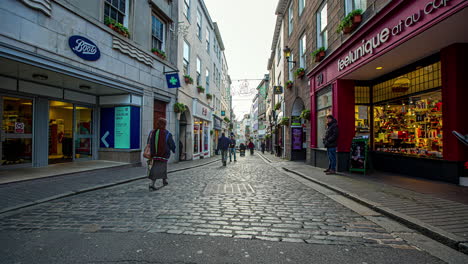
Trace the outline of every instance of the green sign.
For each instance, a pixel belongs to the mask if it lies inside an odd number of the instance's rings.
[[[131,107],[128,106],[124,107],[115,107],[115,127],[114,131],[115,139],[115,148],[128,149],[130,148],[130,108]]]

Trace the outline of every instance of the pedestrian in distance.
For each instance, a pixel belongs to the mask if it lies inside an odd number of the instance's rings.
[[[229,158],[231,163],[232,161],[232,155],[234,158],[234,162],[238,161],[236,159],[236,141],[234,135],[231,134],[231,137],[229,147]]]
[[[243,156],[245,156],[246,147],[244,143],[241,143],[239,147],[240,154],[241,158]]]
[[[329,165],[328,169],[324,171],[327,175],[336,173],[336,160],[337,162],[336,154],[337,144],[339,133],[337,120],[331,115],[327,115],[327,129],[324,137],[323,140],[324,145],[327,149],[327,153],[329,160]]]
[[[254,150],[255,146],[253,142],[251,141],[253,140],[250,140],[248,146],[248,147],[250,150],[250,154],[253,155],[254,155]]]
[[[168,185],[167,178],[167,163],[170,157],[171,152],[175,153],[176,147],[172,134],[166,129],[167,120],[161,117],[157,122],[157,128],[151,131],[148,137],[147,145],[144,151],[144,157],[148,159],[148,177],[151,181],[149,186],[149,190],[152,191],[156,190],[155,183],[157,179],[162,179],[164,186]]]
[[[263,155],[265,152],[266,145],[265,141],[262,141],[261,144],[261,149]]]
[[[220,151],[221,151],[222,158],[222,162],[223,166],[226,166],[227,158],[227,153],[231,140],[226,137],[225,134],[226,133],[222,133],[220,138],[218,139],[218,143],[217,150]]]

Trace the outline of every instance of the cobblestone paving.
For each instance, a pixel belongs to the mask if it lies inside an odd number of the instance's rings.
[[[310,243],[316,244],[365,245],[373,247],[392,247],[406,249],[415,249],[401,239],[388,233],[384,229],[347,208],[284,174],[264,162],[258,156],[241,159],[224,167],[217,163],[187,171],[176,173],[169,175],[169,186],[161,188],[157,191],[149,192],[146,180],[139,181],[51,202],[11,215],[0,218],[0,230],[20,230],[25,231],[48,230],[62,230],[82,232],[143,232],[211,236],[217,236],[275,241]],[[234,186],[244,186],[246,191],[234,192]]]

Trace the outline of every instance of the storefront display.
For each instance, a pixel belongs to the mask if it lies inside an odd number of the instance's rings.
[[[442,158],[443,139],[442,126],[442,98],[441,91],[437,91],[390,102],[384,105],[379,105],[374,108],[374,122],[375,126],[374,145],[376,151],[396,153],[423,157]]]
[[[317,96],[317,140],[317,147],[319,148],[323,148],[325,147],[322,141],[323,136],[324,137],[327,127],[327,116],[332,114],[332,94],[331,87],[327,87],[329,88],[324,88],[320,95]]]

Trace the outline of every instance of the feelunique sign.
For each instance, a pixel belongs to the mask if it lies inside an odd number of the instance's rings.
[[[115,148],[119,148],[126,149],[130,148],[130,109],[129,105],[124,107],[115,107],[115,136],[114,134],[115,140]]]
[[[177,88],[181,87],[179,75],[178,73],[175,73],[171,74],[166,74],[166,79],[168,88]]]
[[[90,40],[84,37],[76,35],[69,37],[69,46],[74,53],[79,57],[85,60],[91,61],[95,61],[99,59],[100,57],[100,51],[96,44],[95,44]]]
[[[428,15],[440,8],[446,7],[451,0],[433,0],[435,1],[430,1],[425,5],[423,9],[417,11],[411,15],[403,19],[400,19],[398,24],[392,27],[387,28],[383,28],[378,34],[370,39],[366,40],[362,40],[361,45],[354,50],[349,52],[347,56],[337,61],[338,71],[342,71],[348,66],[369,54],[373,54],[375,49],[388,41],[392,36],[396,36],[402,33],[405,29],[415,25],[420,21],[423,21],[425,15]]]

